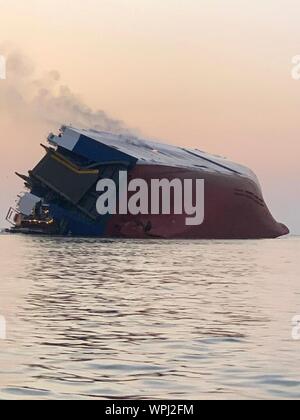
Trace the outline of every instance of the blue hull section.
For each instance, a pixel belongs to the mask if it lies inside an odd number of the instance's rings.
[[[62,230],[63,234],[67,235],[82,236],[95,236],[100,237],[104,236],[107,221],[108,217],[103,217],[103,220],[101,222],[97,221],[94,222],[83,216],[78,212],[70,210],[66,210],[61,207],[57,205],[51,204],[50,209],[51,214],[60,225]]]

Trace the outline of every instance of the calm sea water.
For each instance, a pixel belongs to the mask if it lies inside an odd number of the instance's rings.
[[[0,314],[7,319],[7,340],[0,340],[0,398],[165,398],[169,399],[238,398],[300,398],[300,341],[292,340],[292,317],[300,314],[300,237],[269,241],[113,241],[12,236],[0,235]]]

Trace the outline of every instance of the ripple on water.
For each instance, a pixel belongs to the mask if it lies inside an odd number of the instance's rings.
[[[299,342],[291,341],[291,318],[300,313],[299,295],[300,291],[299,237],[275,241],[133,241],[9,236],[0,235],[0,313],[7,318],[8,336],[6,341],[0,341],[0,398],[106,398],[252,398],[300,398],[300,361]]]

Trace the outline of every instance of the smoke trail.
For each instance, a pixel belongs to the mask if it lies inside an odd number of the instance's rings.
[[[14,174],[14,170],[25,173],[34,166],[41,156],[40,143],[44,142],[50,131],[56,131],[62,124],[73,125],[82,128],[89,128],[113,132],[121,134],[133,134],[123,122],[111,118],[103,111],[93,111],[68,87],[63,84],[58,71],[50,71],[41,77],[37,73],[35,64],[23,53],[6,46],[0,45],[0,54],[6,57],[6,80],[0,80],[0,142],[1,146],[0,157],[1,162],[0,169],[0,228],[5,225],[4,220],[8,207],[14,204],[15,198],[22,188],[20,181]]]
[[[58,71],[50,71],[42,77],[37,77],[34,63],[20,51],[7,51],[5,47],[0,48],[1,53],[5,54],[7,63],[7,80],[0,84],[0,105],[3,112],[13,117],[20,117],[37,121],[53,127],[59,126],[63,124],[71,124],[83,128],[90,128],[98,130],[110,131],[121,134],[130,134],[131,132],[122,121],[117,120],[110,117],[102,110],[94,111],[89,107],[67,86],[62,83],[60,75]]]

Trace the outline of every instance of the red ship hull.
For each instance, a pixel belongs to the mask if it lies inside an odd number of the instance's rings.
[[[137,165],[129,175],[133,178],[142,178],[150,184],[152,179],[163,178],[170,180],[177,178],[182,180],[187,179],[205,179],[205,215],[204,222],[198,226],[186,226],[186,214],[178,215],[173,214],[169,215],[116,215],[111,218],[107,225],[105,236],[110,237],[133,238],[147,239],[152,238],[177,239],[247,239],[276,238],[288,234],[289,230],[286,226],[276,221],[271,214],[264,200],[259,186],[252,179],[236,174],[229,175],[206,171],[147,165]]]
[[[18,174],[29,192],[20,197],[17,209],[9,209],[7,220],[13,225],[12,232],[51,234],[49,235],[154,239],[243,239],[276,238],[290,233],[288,228],[273,218],[263,198],[258,179],[250,169],[221,157],[208,154],[203,151],[164,144],[129,136],[120,136],[115,134],[63,126],[57,136],[51,133],[48,138],[51,147],[44,147],[46,154],[40,162],[26,175]],[[108,194],[109,187],[103,185],[114,185]],[[151,188],[156,185],[156,192]],[[157,181],[161,181],[157,188]]]

